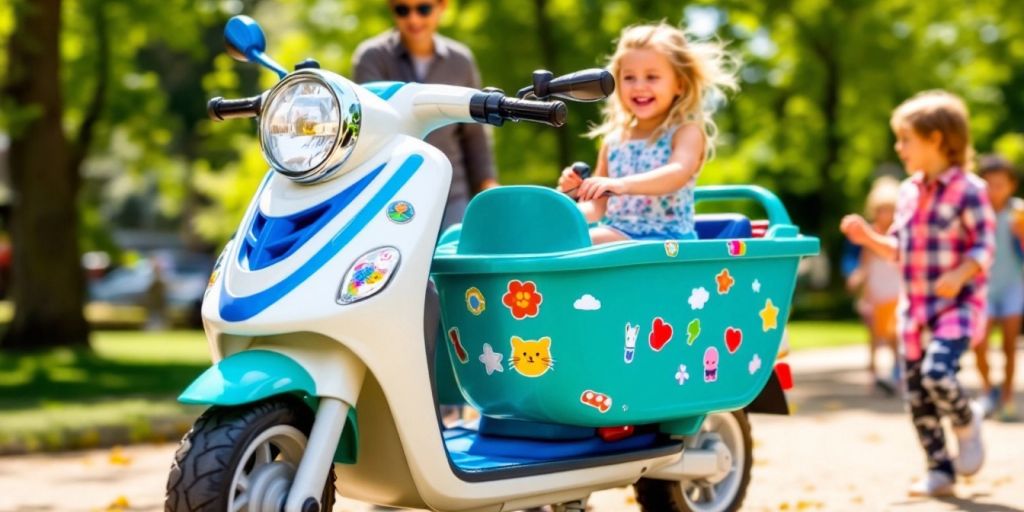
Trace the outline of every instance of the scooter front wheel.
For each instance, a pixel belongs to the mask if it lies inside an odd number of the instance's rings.
[[[692,480],[676,481],[641,478],[634,486],[637,500],[644,512],[732,512],[740,509],[749,484],[752,464],[752,441],[750,424],[744,411],[737,411],[710,415],[705,421],[700,432],[687,442],[687,447],[718,451],[727,463],[721,465],[722,469],[715,474]]]
[[[306,406],[296,401],[274,399],[237,407],[213,407],[202,415],[183,439],[175,455],[167,485],[165,507],[166,512],[228,511],[238,512],[282,509],[307,442],[307,437],[313,423],[313,414]],[[331,510],[334,500],[334,470],[328,472],[319,510]]]

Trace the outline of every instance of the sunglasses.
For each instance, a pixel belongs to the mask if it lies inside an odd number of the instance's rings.
[[[420,3],[413,6],[406,4],[396,4],[393,8],[395,15],[400,18],[406,18],[414,11],[421,17],[426,17],[430,15],[436,5],[429,3]]]

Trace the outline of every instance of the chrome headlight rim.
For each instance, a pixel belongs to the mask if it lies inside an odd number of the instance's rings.
[[[348,83],[325,74],[322,70],[307,69],[293,72],[276,84],[268,93],[264,101],[259,126],[259,133],[261,150],[265,160],[272,166],[275,171],[298,183],[305,184],[312,184],[324,181],[334,175],[352,153],[357,142],[361,124],[361,107],[353,87]],[[266,139],[268,122],[276,100],[294,84],[301,81],[312,81],[321,85],[331,93],[338,111],[340,128],[326,158],[320,163],[312,168],[300,171],[288,170],[275,159]]]

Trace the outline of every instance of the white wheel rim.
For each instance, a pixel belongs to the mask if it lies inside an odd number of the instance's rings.
[[[683,496],[688,506],[693,510],[699,512],[725,512],[732,503],[739,490],[742,479],[742,469],[745,464],[746,453],[744,443],[744,432],[736,417],[730,413],[720,413],[708,416],[700,432],[692,442],[692,446],[701,446],[708,442],[718,442],[725,446],[731,454],[731,466],[725,476],[715,481],[700,479],[681,482]]]
[[[232,512],[254,512],[277,509],[278,502],[286,496],[306,446],[307,438],[301,431],[290,425],[277,425],[262,432],[246,446],[238,465],[234,470],[230,488],[227,511]]]

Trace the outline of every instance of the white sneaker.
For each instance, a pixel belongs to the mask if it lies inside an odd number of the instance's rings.
[[[981,405],[984,418],[990,418],[998,407],[998,396],[999,394],[997,389],[994,389],[987,393],[984,393],[976,399]]]
[[[915,482],[909,487],[908,494],[912,497],[931,497],[952,496],[954,493],[954,480],[952,476],[943,471],[929,470],[924,478]]]
[[[954,428],[958,442],[958,453],[954,465],[957,474],[964,476],[970,476],[976,474],[981,468],[984,461],[984,448],[981,437],[981,429],[984,416],[983,404],[976,401],[971,401],[970,406],[973,415],[970,425]]]

